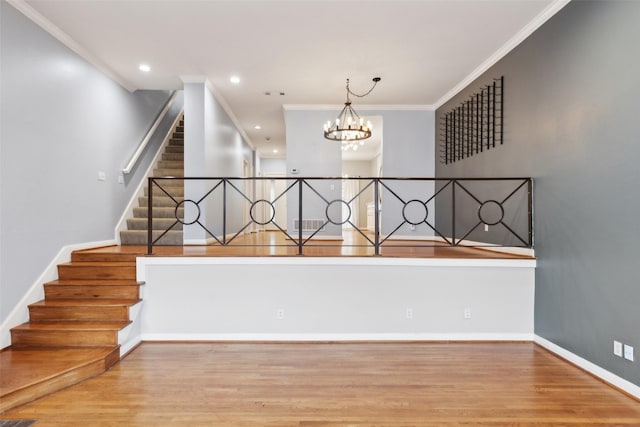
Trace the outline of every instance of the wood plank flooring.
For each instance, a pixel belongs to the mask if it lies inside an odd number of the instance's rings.
[[[171,246],[153,246],[153,254],[160,256],[233,256],[242,257],[279,256],[298,256],[298,247],[281,232],[267,231],[266,232],[252,233],[239,236],[226,246],[222,246],[218,244],[207,245]],[[452,247],[444,243],[436,241],[387,240],[381,248],[380,255],[384,257],[425,258],[474,258],[497,259],[531,259],[531,257],[503,252],[497,252],[480,248],[460,246]],[[374,249],[368,241],[358,232],[351,230],[344,230],[343,234],[344,240],[311,240],[303,248],[303,256],[326,257],[371,257],[375,255]],[[95,253],[100,250],[109,253],[132,253],[147,254],[147,246],[124,245],[107,247],[100,249],[90,249]],[[373,241],[373,234],[368,236]]]
[[[410,426],[442,426],[465,425],[500,426],[583,426],[640,425],[640,403],[531,343],[144,343],[105,374],[5,413],[0,419],[36,419],[38,427],[65,426],[162,426],[177,425],[200,426],[312,426]]]

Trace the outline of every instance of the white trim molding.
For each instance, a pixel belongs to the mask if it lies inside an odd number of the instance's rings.
[[[98,69],[112,80],[120,85],[130,92],[132,92],[137,89],[134,85],[92,54],[83,46],[37,11],[24,0],[7,0],[7,2],[45,31],[75,53]]]
[[[418,104],[387,104],[389,105],[380,104],[376,105],[372,104],[358,104],[357,107],[358,111],[362,111],[366,110],[373,111],[435,111],[436,107],[434,105]],[[333,111],[340,111],[344,106],[344,104],[283,104],[282,108],[285,111],[324,111],[328,110]]]
[[[532,342],[532,334],[509,334],[477,333],[461,334],[453,333],[449,334],[419,333],[326,333],[319,334],[315,333],[302,334],[298,333],[287,333],[225,334],[215,334],[170,333],[172,334],[142,334],[142,341],[223,341],[246,342],[258,342],[262,341],[271,342],[355,342],[362,341],[369,342],[376,341],[383,342],[387,341],[408,342],[416,341],[423,342],[474,342],[479,341]]]
[[[58,279],[57,265],[63,263],[70,262],[72,251],[103,246],[108,246],[116,244],[115,240],[107,240],[93,242],[81,243],[62,247],[43,272],[35,281],[19,302],[15,306],[11,312],[4,321],[0,325],[0,348],[5,348],[11,344],[11,340],[10,329],[23,323],[29,320],[28,306],[44,298],[44,283]]]
[[[434,105],[435,109],[440,107],[451,99],[464,89],[515,48],[541,26],[569,3],[572,0],[555,0],[550,4],[539,14],[516,34],[503,45],[460,82],[441,97]]]
[[[534,342],[539,345],[560,357],[595,376],[614,387],[617,388],[634,397],[640,399],[640,387],[599,366],[537,335],[534,335]]]
[[[395,258],[373,257],[196,257],[168,257],[156,256],[150,257],[142,256],[136,258],[137,281],[147,282],[147,266],[158,265],[162,266],[171,265],[193,266],[198,265],[278,265],[282,266],[295,265],[319,265],[334,266],[338,265],[357,266],[401,266],[446,267],[505,268],[536,268],[536,259],[497,259],[451,258]]]

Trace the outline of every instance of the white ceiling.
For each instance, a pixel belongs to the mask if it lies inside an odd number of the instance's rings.
[[[566,4],[568,0],[460,0],[452,1],[350,0],[282,1],[260,0],[211,1],[171,0],[136,1],[130,0],[7,0],[129,89],[177,89],[182,87],[182,76],[206,77],[262,157],[285,157],[284,104],[331,105],[340,110],[345,97],[345,79],[350,77],[352,91],[363,92],[369,89],[372,77],[379,76],[383,79],[369,97],[353,100],[355,109],[360,105],[419,106],[426,108],[438,106]],[[137,68],[142,63],[150,64],[152,71],[144,74]],[[231,75],[238,75],[242,82],[235,86],[228,81]],[[319,133],[324,123],[318,123]],[[253,129],[258,123],[262,130]]]

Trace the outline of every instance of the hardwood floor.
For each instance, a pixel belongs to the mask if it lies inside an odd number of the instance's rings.
[[[153,254],[161,256],[235,256],[239,257],[280,256],[298,256],[298,247],[281,232],[268,231],[238,236],[225,247],[218,244],[207,245],[173,246],[153,246]],[[422,241],[396,240],[389,240],[381,246],[380,255],[384,257],[427,258],[473,258],[496,259],[531,259],[531,257],[503,252],[497,252],[479,248],[460,246],[453,247],[441,242],[429,240]],[[306,243],[303,249],[303,255],[318,257],[371,257],[375,255],[373,246],[358,232],[351,230],[344,230],[343,234],[344,240],[313,240]],[[124,245],[120,246],[105,247],[99,250],[111,253],[134,253],[147,254],[147,246]],[[369,239],[373,240],[373,235],[369,235]],[[95,248],[90,251],[97,253]]]
[[[147,426],[178,425],[201,426],[255,425],[266,426],[312,425],[335,426],[341,425],[427,426],[477,425],[490,426],[541,426],[546,425],[583,426],[640,425],[640,403],[531,343],[307,343],[289,344],[267,343],[144,343],[105,374],[6,413],[0,419],[37,419],[36,426]]]

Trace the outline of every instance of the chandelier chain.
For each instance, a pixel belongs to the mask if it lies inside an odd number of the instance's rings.
[[[349,83],[349,79],[347,79],[347,83],[346,87],[347,91],[347,100],[348,98],[349,93],[350,94],[356,97],[362,98],[367,96],[368,95],[373,91],[377,84],[381,79],[377,77],[373,79],[373,85],[366,93],[362,94],[358,94],[350,90]]]

